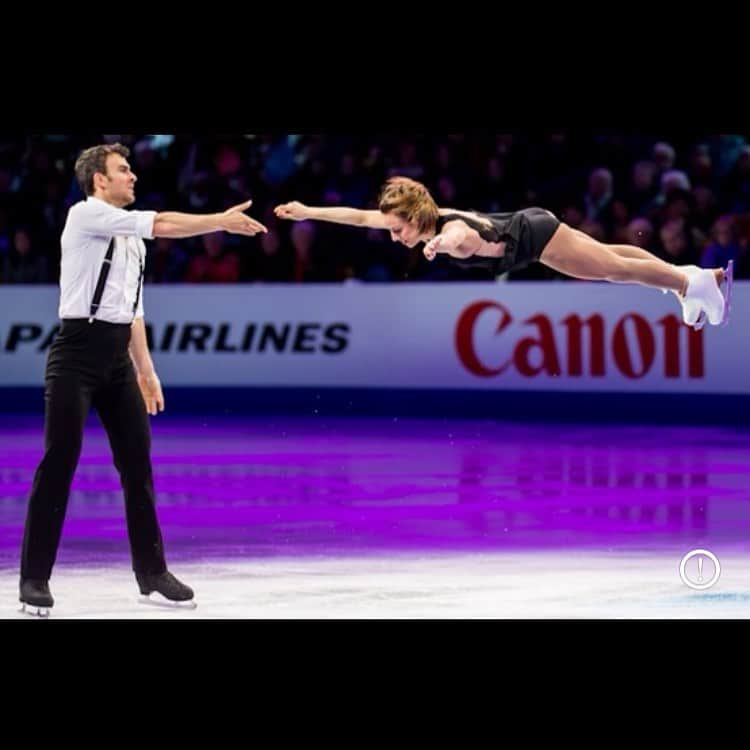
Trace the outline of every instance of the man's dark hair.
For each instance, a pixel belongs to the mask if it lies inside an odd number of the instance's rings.
[[[106,160],[109,155],[115,153],[127,158],[131,151],[125,146],[119,143],[94,146],[82,151],[75,164],[75,173],[77,181],[84,193],[89,196],[94,194],[94,173],[106,174]]]

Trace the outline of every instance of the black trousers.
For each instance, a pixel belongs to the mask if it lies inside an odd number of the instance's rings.
[[[56,557],[73,478],[79,460],[85,423],[93,404],[106,431],[124,491],[127,525],[134,571],[138,573],[155,574],[166,570],[162,538],[156,513],[150,452],[150,423],[128,351],[132,326],[77,319],[62,321],[61,329],[49,352],[45,377],[45,454],[35,474],[29,502],[22,549],[21,578],[49,580]]]

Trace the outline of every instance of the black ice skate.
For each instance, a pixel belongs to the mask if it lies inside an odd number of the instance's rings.
[[[192,589],[178,580],[175,576],[168,571],[158,574],[142,574],[136,573],[136,577],[142,597],[141,602],[166,606],[189,608],[193,608],[197,606],[193,599],[194,593]],[[161,596],[154,599],[149,598],[152,593],[157,593]]]
[[[50,592],[47,580],[28,579],[21,580],[19,600],[22,604],[21,612],[31,615],[45,618],[50,616],[50,610],[54,604],[54,600]]]

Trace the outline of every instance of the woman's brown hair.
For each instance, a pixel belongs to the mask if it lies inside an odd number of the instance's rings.
[[[407,222],[415,225],[420,233],[434,231],[439,215],[438,207],[426,187],[420,183],[407,177],[392,177],[386,182],[381,191],[378,201],[378,209],[385,214],[392,213]]]

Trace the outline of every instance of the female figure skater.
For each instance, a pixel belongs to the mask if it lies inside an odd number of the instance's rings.
[[[529,208],[509,213],[482,213],[439,208],[425,186],[407,177],[392,177],[382,188],[378,202],[379,210],[363,210],[345,207],[311,207],[295,201],[277,206],[274,211],[278,217],[297,221],[316,220],[388,230],[392,240],[411,248],[424,241],[424,256],[431,261],[440,253],[447,254],[460,265],[482,264],[492,269],[496,275],[524,267],[536,260],[566,275],[581,279],[640,284],[675,293],[681,304],[684,322],[700,330],[707,321],[714,326],[728,323],[732,273],[732,263],[725,269],[702,269],[695,266],[674,266],[635,246],[602,243],[560,221],[549,211],[539,208]]]

